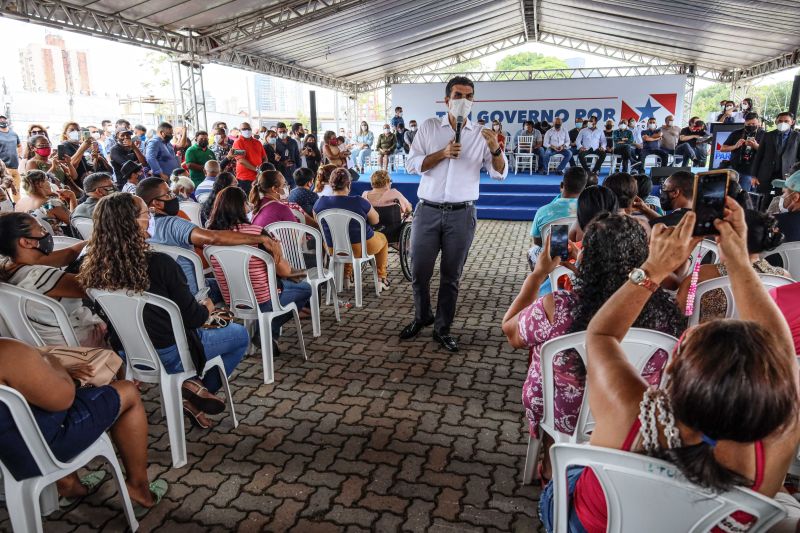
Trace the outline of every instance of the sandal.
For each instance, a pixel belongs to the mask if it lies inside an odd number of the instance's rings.
[[[67,512],[73,509],[80,501],[97,491],[97,490],[107,477],[107,472],[104,470],[99,470],[95,471],[91,471],[84,476],[80,477],[80,483],[87,488],[87,492],[85,495],[73,497],[59,497],[58,503],[61,511]]]
[[[183,400],[183,408],[184,414],[188,416],[194,426],[203,429],[210,429],[214,424],[206,417],[204,412],[200,410],[188,400]]]
[[[225,410],[225,402],[215,395],[211,393],[196,379],[186,380],[182,385],[182,394],[184,399],[190,402],[201,411],[213,415],[221,413]]]
[[[152,509],[161,502],[168,490],[168,483],[162,479],[157,479],[149,484],[149,490],[153,496],[154,501],[154,505],[150,507],[146,507],[136,502],[132,502],[133,511],[134,515],[137,520],[142,518]]]

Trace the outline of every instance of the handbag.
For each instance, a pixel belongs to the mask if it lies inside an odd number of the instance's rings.
[[[81,386],[91,385],[97,387],[110,384],[115,378],[123,362],[121,357],[111,349],[82,347],[55,346],[37,347],[40,353],[49,355],[58,359],[65,369],[81,365],[90,365],[94,370],[94,376],[88,379],[79,379]]]

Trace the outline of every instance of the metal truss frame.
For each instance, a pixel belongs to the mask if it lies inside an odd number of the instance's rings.
[[[175,57],[175,63],[180,91],[181,111],[187,131],[197,132],[198,131],[207,130],[207,121],[203,75],[203,65],[196,55],[190,53],[183,57]]]
[[[747,68],[735,71],[737,80],[750,80],[772,74],[773,73],[800,66],[800,47],[765,62],[758,63]]]

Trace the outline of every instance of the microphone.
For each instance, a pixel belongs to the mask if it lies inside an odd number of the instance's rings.
[[[458,116],[456,122],[456,126],[455,141],[456,143],[460,143],[460,137],[464,122],[464,117],[462,116]]]

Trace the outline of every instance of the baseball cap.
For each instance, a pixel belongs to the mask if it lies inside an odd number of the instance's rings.
[[[786,188],[796,192],[800,192],[800,171],[797,171],[785,179],[777,179],[772,181],[771,185],[775,188]]]

